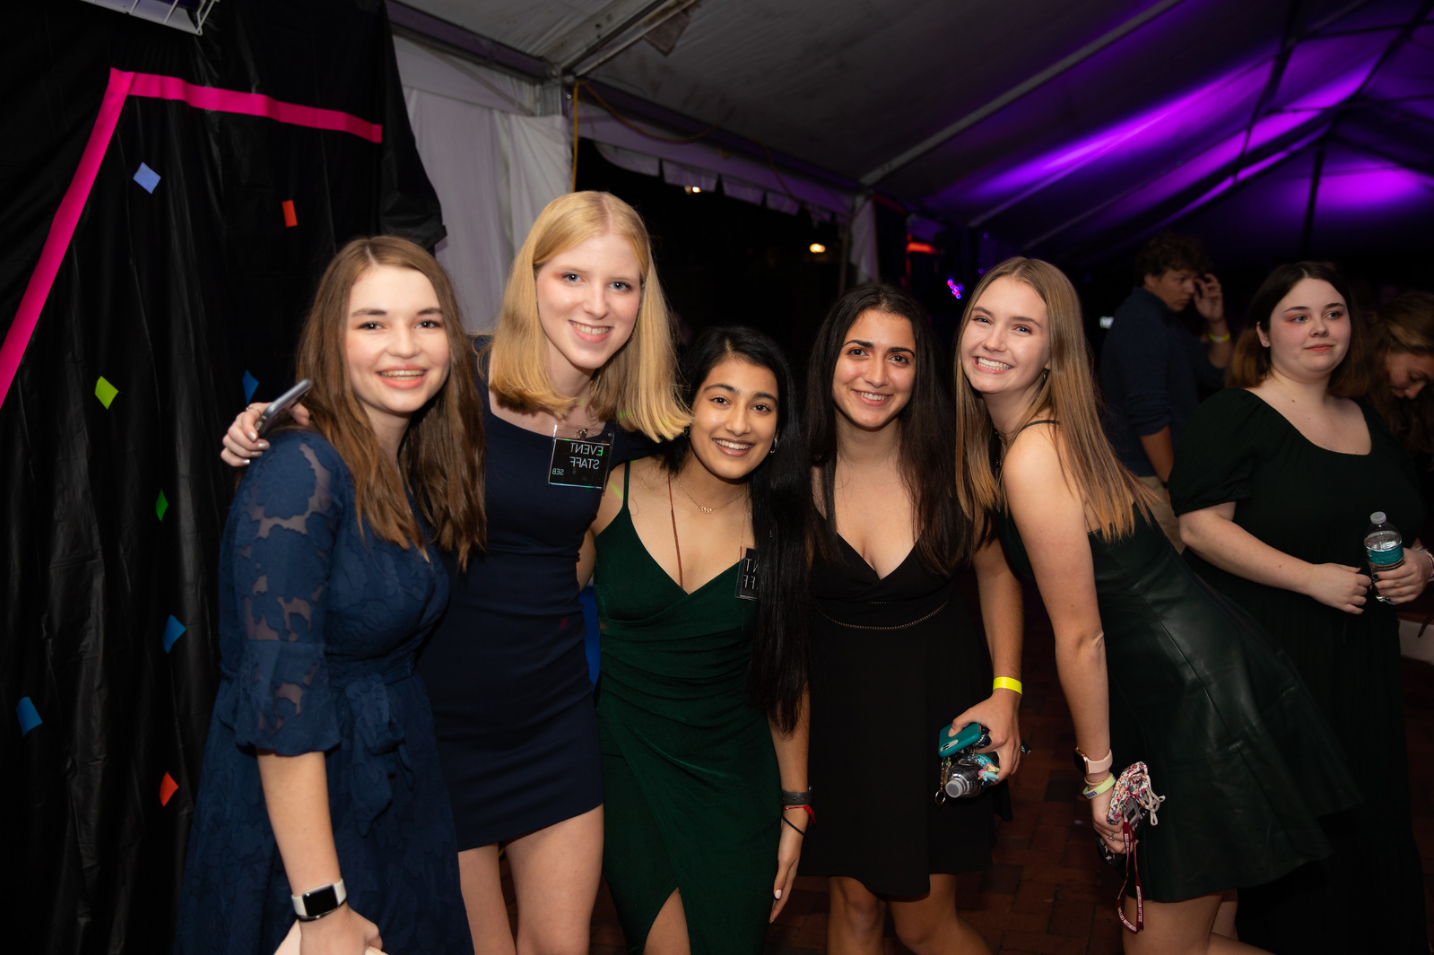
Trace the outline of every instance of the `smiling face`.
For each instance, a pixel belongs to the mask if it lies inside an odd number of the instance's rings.
[[[910,321],[903,316],[868,309],[860,314],[847,332],[833,372],[832,391],[833,402],[844,419],[858,428],[871,431],[878,430],[890,423],[911,399],[915,383],[915,334]]]
[[[607,362],[631,337],[641,301],[641,267],[628,242],[613,232],[587,240],[561,252],[538,268],[535,273],[538,313],[549,348],[550,363],[556,368],[571,368],[589,376]]]
[[[1009,276],[994,280],[972,305],[971,316],[962,331],[959,347],[963,372],[975,391],[990,401],[999,395],[1002,402],[1014,402],[1023,409],[1034,397],[1042,380],[1042,373],[1049,368],[1051,348],[1048,312],[1045,302],[1031,285]]]
[[[363,271],[350,289],[345,324],[345,353],[349,383],[381,441],[402,437],[411,417],[439,392],[449,374],[449,343],[439,299],[427,277],[413,269],[378,264]]]
[[[1306,382],[1327,379],[1347,354],[1352,334],[1348,308],[1344,299],[1330,283],[1319,279],[1304,278],[1293,286],[1274,308],[1270,317],[1268,330],[1256,326],[1261,344],[1270,349],[1270,360],[1273,371],[1293,380]]]
[[[1174,312],[1179,312],[1188,306],[1195,292],[1195,273],[1188,269],[1170,269],[1158,276],[1149,274],[1144,277],[1143,287],[1157,296]]]
[[[778,425],[778,380],[772,370],[736,357],[729,357],[714,366],[704,379],[693,400],[690,446],[699,463],[714,476],[732,482],[743,480],[766,459],[772,448]]]
[[[1434,355],[1395,351],[1391,349],[1385,356],[1386,369],[1388,373],[1390,388],[1395,397],[1407,400],[1415,399],[1430,380],[1434,378]]]

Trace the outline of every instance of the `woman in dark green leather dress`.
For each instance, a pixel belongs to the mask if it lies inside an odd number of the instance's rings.
[[[809,823],[806,768],[806,537],[810,492],[790,373],[775,342],[746,328],[714,329],[696,343],[683,362],[693,416],[689,434],[663,447],[660,454],[614,470],[592,529],[602,656],[597,702],[604,777],[605,829],[604,870],[631,953],[761,953],[767,925],[790,895],[804,831]]]
[[[1259,951],[1211,932],[1223,890],[1264,883],[1330,852],[1317,818],[1347,806],[1356,798],[1347,778],[1350,768],[1329,758],[1336,741],[1289,661],[1245,614],[1215,594],[1186,567],[1149,516],[1148,490],[1119,465],[1100,429],[1076,292],[1060,271],[1044,262],[1017,258],[990,269],[969,300],[957,355],[958,450],[965,458],[958,494],[980,529],[1003,540],[1012,567],[1036,579],[1054,628],[1058,671],[1072,715],[1094,828],[1114,853],[1127,850],[1121,830],[1106,822],[1113,776],[1135,761],[1147,763],[1153,791],[1166,798],[1155,823],[1142,826],[1133,846],[1144,891],[1144,930],[1123,935],[1129,953]],[[1137,906],[1127,897],[1125,917],[1137,922]]]

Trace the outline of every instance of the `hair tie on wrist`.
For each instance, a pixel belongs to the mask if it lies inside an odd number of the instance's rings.
[[[1002,688],[1009,689],[1015,692],[1019,695],[1023,695],[1023,685],[1020,680],[1009,677],[996,677],[993,681],[992,688],[993,690]]]

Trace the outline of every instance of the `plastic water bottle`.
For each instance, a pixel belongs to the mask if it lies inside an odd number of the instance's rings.
[[[1404,558],[1402,538],[1401,533],[1388,521],[1385,512],[1375,512],[1369,516],[1371,523],[1365,534],[1364,541],[1367,556],[1372,574],[1392,570],[1402,565]],[[1393,602],[1383,596],[1376,596],[1378,601],[1388,604]]]

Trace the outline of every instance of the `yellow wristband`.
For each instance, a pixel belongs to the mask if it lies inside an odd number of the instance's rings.
[[[996,677],[993,681],[993,690],[1002,688],[1009,689],[1019,694],[1023,694],[1023,686],[1020,680],[1008,677]]]
[[[1094,786],[1085,786],[1082,790],[1082,794],[1085,798],[1090,799],[1109,790],[1115,785],[1116,779],[1115,775],[1111,774],[1104,780]]]
[[[1213,335],[1207,332],[1207,336],[1212,343],[1221,343],[1228,342],[1231,338],[1231,333],[1227,331],[1226,335],[1220,336]]]

